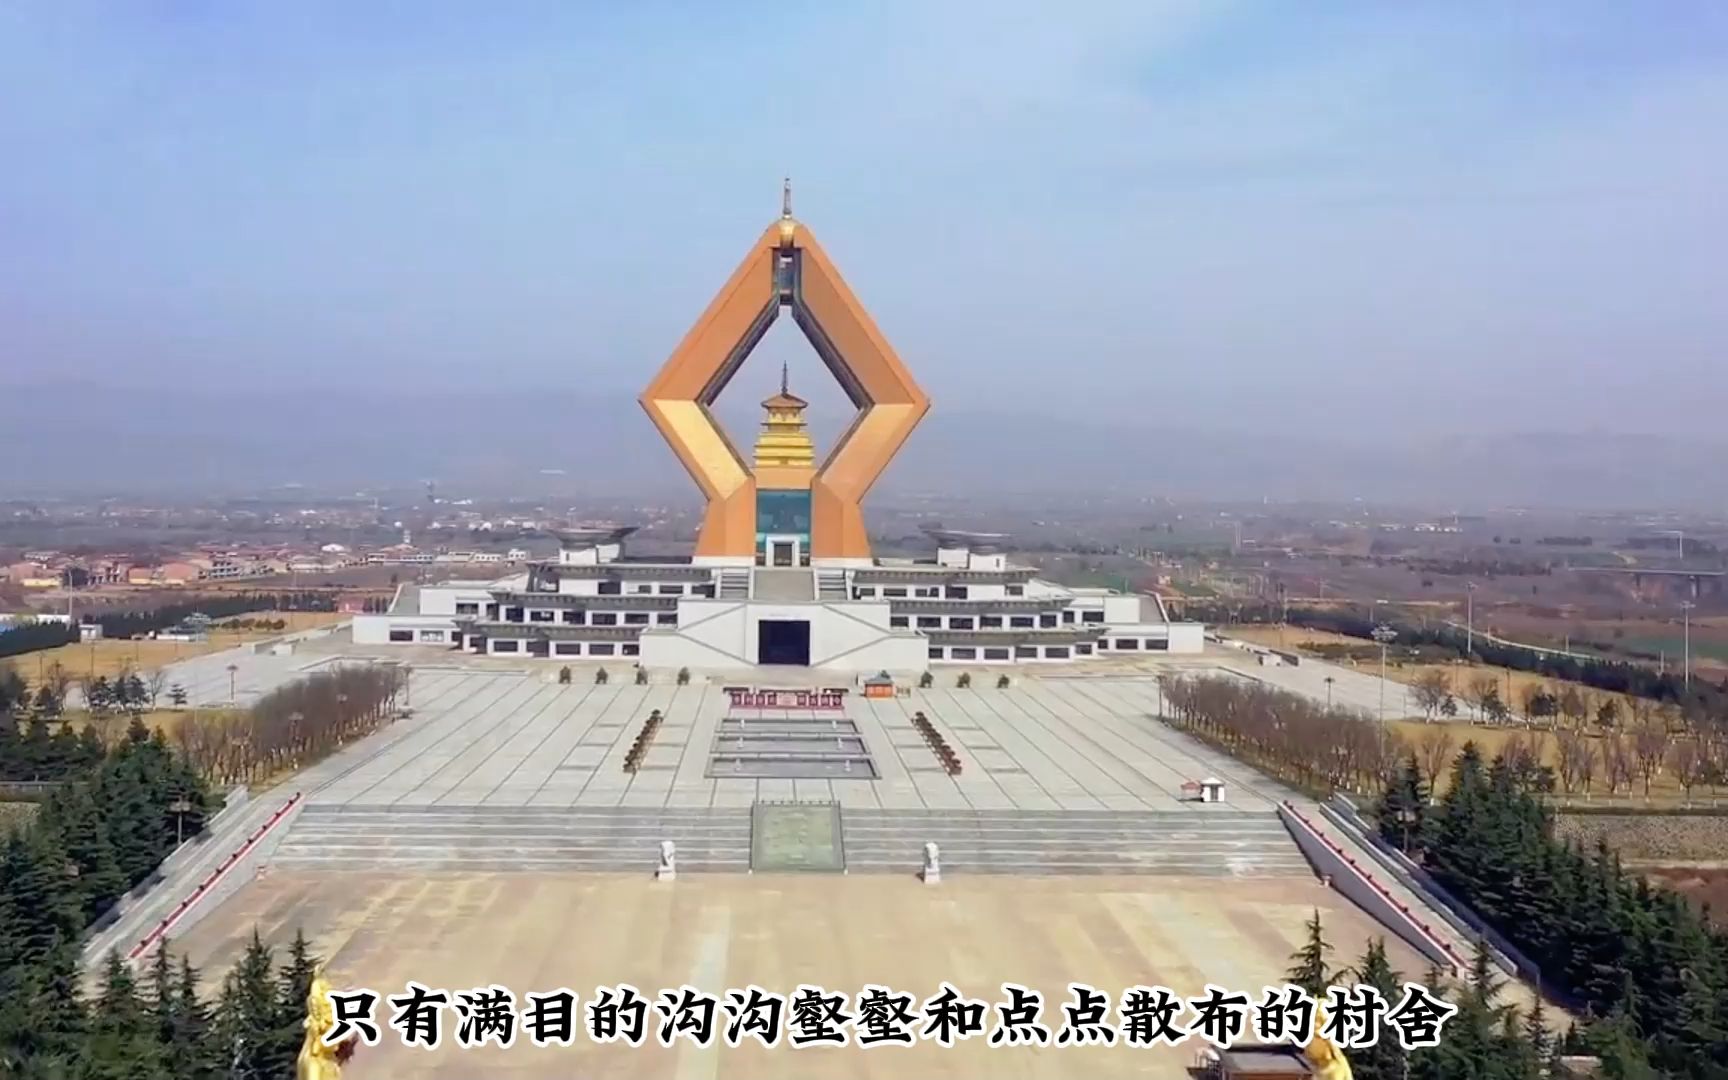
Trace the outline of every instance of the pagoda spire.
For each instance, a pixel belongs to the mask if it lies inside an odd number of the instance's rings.
[[[785,467],[812,469],[814,464],[814,449],[804,413],[808,403],[789,392],[789,365],[783,361],[779,393],[762,402],[764,417],[755,447],[755,463],[757,467]]]
[[[783,182],[782,219],[792,219],[791,188],[790,177],[784,177]]]

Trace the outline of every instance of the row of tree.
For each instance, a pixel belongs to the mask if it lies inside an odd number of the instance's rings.
[[[1306,697],[1258,683],[1218,677],[1191,677],[1160,680],[1166,711],[1176,726],[1285,780],[1310,790],[1374,790],[1404,752],[1395,735],[1363,713],[1319,704]]]
[[[292,592],[239,593],[201,596],[191,600],[165,605],[145,611],[102,613],[87,618],[101,625],[105,636],[112,638],[129,638],[168,628],[198,614],[218,619],[262,611],[334,611],[335,597],[330,593],[311,591]]]
[[[1421,763],[1411,754],[1378,805],[1381,835],[1426,865],[1432,874],[1541,968],[1549,990],[1558,994],[1620,1042],[1645,1046],[1652,1064],[1676,1077],[1728,1077],[1728,936],[1715,930],[1677,894],[1623,872],[1616,855],[1601,844],[1590,854],[1555,838],[1552,811],[1542,801],[1530,759],[1503,754],[1487,765],[1474,743],[1466,743],[1452,764],[1446,794],[1434,803]]]
[[[0,657],[14,656],[76,642],[81,638],[77,626],[56,622],[30,622],[0,632]]]
[[[85,725],[80,730],[69,724],[51,724],[48,715],[34,714],[23,726],[0,715],[0,781],[59,781],[89,775],[106,757],[107,747],[93,726]]]
[[[223,783],[245,782],[303,766],[380,728],[397,709],[398,697],[407,687],[408,670],[393,664],[341,665],[279,687],[259,699],[250,709],[202,713],[183,718],[175,729],[175,740],[187,760],[205,775]]]

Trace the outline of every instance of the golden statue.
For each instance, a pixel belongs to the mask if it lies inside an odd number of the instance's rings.
[[[1341,1050],[1330,1040],[1318,1032],[1325,1026],[1326,1018],[1323,1010],[1316,1010],[1315,1023],[1315,1033],[1310,1041],[1303,1049],[1303,1055],[1314,1070],[1314,1075],[1321,1080],[1353,1080],[1351,1069]]]
[[[342,1066],[352,1055],[356,1042],[354,1032],[335,1044],[326,1044],[322,1038],[335,1024],[335,1011],[330,999],[331,985],[324,973],[321,964],[315,969],[306,1000],[307,1015],[303,1023],[305,1033],[296,1064],[296,1080],[340,1080]]]

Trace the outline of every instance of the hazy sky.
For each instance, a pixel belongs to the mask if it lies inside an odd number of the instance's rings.
[[[448,3],[25,0],[0,6],[0,385],[70,378],[124,385],[509,387],[635,393],[777,210],[781,175],[793,176],[797,206],[942,408],[1095,409],[1156,424],[1320,426],[1396,436],[1457,428],[1716,431],[1728,399],[1728,7],[1719,0],[1265,3],[1190,0],[1048,3]],[[739,385],[759,398],[792,335],[780,334]]]

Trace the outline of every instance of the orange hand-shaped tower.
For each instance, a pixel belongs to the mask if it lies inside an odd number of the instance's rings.
[[[871,553],[859,503],[930,407],[929,401],[808,229],[792,217],[788,184],[780,218],[765,231],[641,396],[644,408],[702,490],[708,503],[695,554],[699,565],[745,565],[806,560],[817,565],[868,565]],[[859,412],[819,467],[773,456],[750,463],[722,430],[710,408],[782,309],[787,309]],[[775,398],[764,403],[773,419]]]

